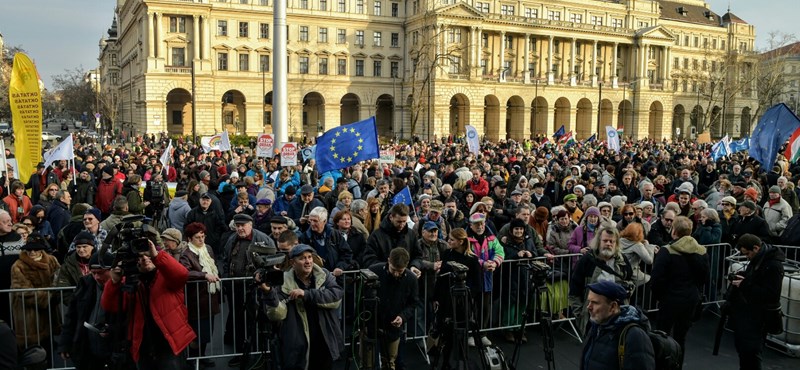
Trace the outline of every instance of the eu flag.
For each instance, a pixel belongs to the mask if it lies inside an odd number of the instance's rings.
[[[327,131],[317,139],[317,143],[315,156],[318,172],[323,173],[332,170],[344,168],[365,160],[379,158],[380,155],[375,118],[371,118],[354,123],[337,127]]]
[[[794,131],[800,128],[800,120],[785,104],[781,103],[772,107],[764,113],[750,138],[750,144],[749,153],[750,157],[761,163],[761,168],[765,171],[770,171],[772,168],[779,150],[782,145],[787,141]]]
[[[553,135],[556,139],[557,140],[561,137],[565,135],[565,127],[563,124]]]
[[[412,196],[410,192],[409,187],[405,187],[393,197],[392,202],[393,206],[395,204],[405,204],[412,207],[413,203]]]

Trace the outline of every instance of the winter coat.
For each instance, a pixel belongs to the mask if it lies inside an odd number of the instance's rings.
[[[729,299],[733,315],[749,319],[763,319],[764,311],[768,306],[779,304],[781,296],[782,282],[784,278],[783,262],[786,261],[786,257],[781,249],[763,242],[761,247],[756,255],[748,264],[745,270],[736,273],[745,278],[737,289],[733,291]]]
[[[80,279],[84,276],[90,275],[90,270],[88,266],[88,260],[80,261],[76,253],[72,253],[67,256],[58,272],[55,280],[56,282],[55,286],[60,287],[73,287],[77,286]],[[59,291],[62,302],[65,306],[69,306],[74,292],[72,289]],[[86,273],[84,274],[80,266],[84,264]]]
[[[353,254],[348,243],[339,231],[332,229],[329,225],[325,225],[324,229],[321,234],[324,244],[321,244],[316,241],[316,236],[310,228],[301,235],[300,241],[314,248],[319,256],[323,259],[325,268],[331,271],[337,268],[344,270],[348,270],[352,267]]]
[[[429,302],[432,300],[435,286],[436,274],[434,263],[442,260],[442,256],[449,248],[447,244],[444,240],[438,239],[433,243],[429,243],[420,237],[417,242],[419,248],[422,254],[417,263],[414,267],[420,270],[422,273],[419,284],[419,290],[420,294],[427,294],[427,297],[420,297],[425,298],[425,302]]]
[[[795,190],[795,185],[789,182],[785,189],[781,190],[781,198],[787,201],[795,215],[800,209],[800,200]]]
[[[486,262],[493,261],[497,266],[495,271],[499,271],[502,265],[505,255],[503,247],[493,234],[486,228],[483,235],[483,239],[480,243],[470,229],[468,240],[473,253],[478,257],[479,265],[483,268]],[[483,270],[482,292],[492,292],[493,288],[493,272]]]
[[[627,331],[624,343],[625,349],[622,366],[620,368],[620,360],[618,354],[618,347],[621,334],[626,325],[635,323],[650,328],[649,319],[639,310],[633,306],[623,304],[620,308],[620,313],[603,324],[592,323],[587,334],[582,353],[580,370],[652,370],[656,369],[654,350],[651,342],[645,330],[637,326],[631,328]]]
[[[688,306],[692,306],[700,301],[702,289],[709,281],[709,260],[706,253],[706,248],[699,244],[692,236],[685,236],[660,249],[656,256],[651,276],[652,287],[656,298],[661,304],[685,304],[689,302]]]
[[[113,211],[107,218],[100,223],[102,229],[109,230],[113,230],[116,226],[122,222],[123,217],[130,215],[130,213],[122,211]]]
[[[211,206],[205,210],[204,210],[199,206],[190,211],[187,215],[184,227],[189,224],[195,222],[201,222],[206,228],[206,243],[211,246],[215,253],[222,256],[222,238],[224,233],[228,230],[228,226],[224,223],[225,215],[217,211],[215,207]]]
[[[633,273],[633,280],[636,284],[638,286],[645,284],[650,280],[650,276],[643,271],[642,262],[646,265],[652,265],[654,258],[654,246],[640,242],[635,242],[624,238],[620,238],[621,253],[626,256],[630,263]]]
[[[48,335],[59,332],[60,312],[54,307],[50,307],[51,292],[40,290],[32,290],[24,293],[12,293],[13,305],[13,318],[18,346],[26,347],[33,343],[48,340]],[[35,261],[29,257],[27,252],[23,251],[11,269],[11,289],[23,289],[46,288],[52,287],[52,283],[60,265],[55,257],[44,252],[41,261]]]
[[[662,219],[656,219],[651,228],[650,233],[647,234],[647,239],[649,243],[655,246],[662,246],[668,244],[672,239],[671,235],[671,231],[666,228],[663,223]]]
[[[104,214],[109,214],[112,209],[112,204],[115,197],[122,194],[122,185],[119,181],[115,181],[113,179],[101,180],[97,186],[97,189],[94,201],[94,205]]]
[[[241,246],[238,234],[232,233],[227,239],[223,248],[223,269],[219,271],[222,277],[251,277],[256,270],[252,260],[252,252],[262,255],[269,254],[268,250],[276,247],[275,242],[266,234],[260,231],[253,229],[246,251],[240,251]],[[244,257],[239,257],[239,253],[244,253]],[[263,244],[264,247],[258,246],[255,244]],[[243,262],[244,266],[237,265]]]
[[[789,220],[793,215],[791,207],[787,201],[781,198],[780,201],[773,205],[770,205],[769,201],[763,204],[763,217],[769,226],[769,232],[771,237],[775,240],[780,237],[787,225]]]
[[[732,244],[735,244],[740,236],[748,233],[757,236],[763,240],[770,238],[769,226],[763,218],[755,215],[743,216],[745,217],[740,216],[736,224],[731,226],[732,240]]]
[[[704,245],[717,244],[721,242],[722,232],[722,228],[720,222],[713,222],[708,220],[703,224],[699,224],[697,228],[692,235],[699,244]]]
[[[126,184],[123,189],[123,193],[128,201],[128,211],[132,214],[144,214],[144,209],[143,198],[141,193],[137,184]]]
[[[143,294],[148,296],[149,312],[169,345],[173,354],[178,355],[197,337],[188,322],[188,310],[185,304],[185,296],[184,291],[188,277],[188,270],[167,253],[159,253],[152,261],[156,267],[155,276],[150,283],[149,288],[144,286],[144,282],[139,282],[134,293],[122,292],[122,283],[114,283],[111,279],[106,283],[101,300],[101,307],[109,313],[128,312],[131,317],[127,331],[128,339],[131,340],[130,353],[134,361],[138,362],[143,339],[144,329],[145,313],[140,300]],[[119,294],[124,294],[121,308],[119,306]]]
[[[293,269],[284,273],[284,284],[278,289],[271,289],[264,297],[265,308],[267,316],[271,321],[277,321],[281,322],[278,336],[281,340],[280,353],[284,366],[294,368],[307,369],[310,355],[312,355],[310,345],[309,320],[314,320],[318,322],[332,359],[337,361],[344,348],[344,337],[339,320],[339,309],[344,293],[343,289],[339,286],[331,273],[320,267],[314,265],[312,272],[313,289],[304,290],[304,299],[288,300],[289,294],[292,290],[300,288]],[[308,317],[306,306],[313,306],[317,317]]]
[[[570,220],[570,224],[566,227],[563,227],[556,222],[549,223],[547,237],[547,247],[554,255],[561,255],[570,253],[569,248],[569,243],[573,233],[578,227],[576,223]]]
[[[27,195],[23,194],[21,198],[19,198],[14,195],[9,195],[3,198],[3,202],[7,205],[9,213],[11,217],[12,223],[19,223],[24,216],[28,215],[33,206],[30,199]]]
[[[287,215],[288,217],[292,218],[296,225],[300,227],[304,230],[306,229],[308,224],[307,223],[305,227],[301,226],[300,218],[308,215],[314,208],[319,207],[323,207],[324,209],[324,204],[320,200],[316,198],[312,198],[311,202],[307,204],[302,201],[301,195],[299,195],[290,203]]]
[[[398,247],[404,247],[409,253],[411,267],[419,262],[415,261],[420,258],[422,254],[417,245],[414,232],[406,224],[402,230],[397,231],[388,216],[381,221],[379,228],[370,234],[364,254],[363,261],[365,266],[370,266],[373,264],[388,261],[389,254],[392,249]]]
[[[47,221],[49,221],[52,231],[56,236],[62,228],[69,223],[71,216],[69,208],[66,204],[59,200],[55,200],[50,208],[46,210],[47,217]]]
[[[607,266],[607,262],[601,259],[596,250],[591,250],[580,257],[573,271],[569,284],[568,300],[573,313],[577,319],[579,331],[585,328],[589,321],[587,309],[585,302],[589,290],[585,287],[591,284],[603,280],[610,280],[619,283],[626,281],[631,283],[633,275],[632,267],[626,257],[618,250],[614,257],[613,267],[609,266],[615,274],[608,273],[599,266]]]
[[[402,317],[403,323],[409,323],[413,318],[414,310],[419,305],[418,290],[418,284],[416,276],[407,268],[400,278],[395,278],[388,270],[388,264],[384,262],[370,266],[369,269],[377,275],[380,286],[378,290],[378,296],[380,304],[378,311],[377,323],[379,330],[383,331],[382,338],[390,342],[402,337],[404,327],[395,327],[390,323],[398,316]]]
[[[187,307],[189,311],[189,319],[193,320],[209,318],[220,312],[220,288],[213,294],[209,294],[209,284],[206,280],[206,273],[202,271],[202,267],[198,256],[187,246],[182,253],[179,259],[180,264],[184,266],[188,271],[188,282],[186,287],[187,301]],[[216,260],[213,251],[209,246],[205,246],[212,260]]]
[[[111,338],[102,339],[99,335],[91,333],[82,323],[90,321],[98,298],[98,293],[102,294],[103,286],[99,286],[93,276],[88,275],[79,279],[72,301],[68,306],[64,319],[61,333],[58,339],[56,353],[69,353],[72,361],[79,367],[85,363],[98,360],[97,355],[92,353],[91,340],[90,336],[95,336],[94,339],[98,341],[100,345],[99,351],[103,351],[103,348],[107,349],[107,358],[111,356]],[[116,321],[107,314],[102,322],[91,323],[97,325],[112,324]]]
[[[81,203],[85,203],[93,205],[95,201],[96,187],[94,181],[90,179],[86,180],[82,180],[81,178],[77,178],[75,185],[70,184],[69,191],[72,197],[72,201],[74,204]]]
[[[474,193],[476,198],[479,199],[484,197],[488,195],[489,191],[489,185],[487,181],[480,177],[476,183],[474,179],[470,179],[467,183],[469,189]]]
[[[181,230],[185,227],[188,214],[191,210],[191,208],[186,200],[176,197],[168,204],[167,214],[171,227]]]

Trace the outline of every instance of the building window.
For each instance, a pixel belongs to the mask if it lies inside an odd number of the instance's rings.
[[[570,15],[570,21],[574,23],[582,23],[582,14],[578,14],[572,13]]]
[[[717,49],[718,47],[718,41],[717,39],[713,39],[712,42],[712,49]]]
[[[228,70],[228,53],[226,52],[219,52],[218,55],[218,70],[224,71]]]
[[[269,36],[270,26],[268,23],[260,23],[259,28],[259,38],[264,39],[269,39],[270,35]]]
[[[239,22],[239,37],[248,37],[249,31],[249,23],[247,22]]]
[[[525,8],[525,17],[530,18],[538,18],[538,9],[534,8]]]
[[[309,39],[309,33],[308,26],[300,26],[299,29],[299,41],[307,42]]]
[[[228,34],[228,28],[227,21],[222,20],[218,20],[217,27],[217,36],[227,36]]]
[[[688,69],[689,67],[689,60],[688,58],[684,58],[683,61],[683,67],[684,69]]]
[[[529,51],[534,52],[537,50],[537,39],[535,38],[530,38],[528,39],[529,45]]]
[[[382,15],[382,8],[381,1],[375,0],[373,4],[373,15],[380,16]]]
[[[561,19],[561,12],[559,11],[549,10],[548,13],[548,18],[549,20],[553,20],[560,21]]]
[[[390,64],[390,71],[391,75],[389,75],[393,78],[395,78],[399,77],[399,62],[395,61],[392,61]]]
[[[419,0],[413,0],[412,3],[412,14],[417,14],[419,9]]]
[[[699,61],[697,59],[693,59],[692,64],[693,64],[693,68],[694,70],[698,70],[699,68]]]
[[[356,11],[354,11],[358,14],[364,14],[364,0],[356,0]]]
[[[488,63],[487,59],[481,59],[480,64],[481,69],[482,71],[482,75],[484,76],[488,75]]]
[[[677,57],[674,58],[673,68],[677,69],[680,68],[680,59]]]
[[[460,28],[451,28],[449,29],[448,30],[448,42],[451,43],[461,43],[462,31]]]
[[[699,47],[699,37],[695,36],[694,39],[694,47]]]
[[[649,27],[649,22],[641,21],[639,21],[638,24],[638,28],[645,28]]]
[[[551,67],[551,71],[554,75],[558,75],[559,73],[559,65],[557,63],[553,63]]]
[[[717,63],[716,61],[712,61],[711,66],[711,72],[717,72]]]
[[[259,0],[259,4],[263,6],[267,6],[269,5],[269,1],[267,0]]]
[[[516,15],[515,14],[515,7],[512,5],[502,4],[501,7],[501,15],[510,16]]]
[[[362,30],[358,30],[357,29],[356,34],[355,44],[360,46],[364,46],[364,31]]]
[[[243,52],[239,54],[239,71],[249,71],[249,56],[250,55],[245,52]]]
[[[337,7],[337,11],[340,12],[346,12],[346,0],[338,0]]]
[[[513,36],[511,35],[505,35],[504,40],[505,44],[505,48],[508,50],[513,50],[514,46],[513,40]]]
[[[305,56],[301,56],[300,58],[299,56],[299,71],[297,71],[301,74],[308,74],[309,72],[309,57]]]
[[[702,69],[703,71],[707,71],[708,68],[708,64],[707,60],[703,60],[702,63]]]
[[[460,74],[461,72],[461,67],[460,69],[461,63],[461,58],[457,56],[451,56],[450,59],[450,72],[448,73],[455,74]]]
[[[339,44],[343,44],[346,43],[346,30],[344,29],[337,29],[337,41],[335,41]]]
[[[323,43],[327,43],[328,41],[328,29],[325,27],[321,27],[319,28],[318,37],[318,42]]]
[[[592,25],[598,26],[602,26],[604,22],[603,21],[603,17],[601,16],[591,16],[590,20]]]
[[[327,75],[328,73],[328,58],[320,58],[319,61],[319,67],[318,65],[320,75]]]
[[[270,55],[260,55],[259,58],[260,68],[260,72],[269,72],[270,68]]]
[[[414,31],[412,34],[412,44],[417,46],[419,37],[419,33],[418,31]]]
[[[488,47],[488,41],[489,37],[488,33],[482,33],[481,38],[481,47],[485,48]]]
[[[391,47],[399,47],[399,33],[391,33]]]
[[[340,75],[347,75],[347,68],[346,59],[342,58],[338,58],[337,61],[337,74]]]
[[[299,3],[299,8],[304,9],[308,9],[309,6],[308,1],[309,0],[300,0]]]
[[[363,60],[360,59],[355,61],[355,75],[358,76],[364,76],[364,60]]]
[[[184,17],[170,17],[170,32],[175,33],[185,33],[186,31],[185,24],[186,18]]]
[[[111,65],[113,66],[117,66],[117,55],[115,54],[111,54]]]
[[[477,2],[475,7],[481,12],[486,13],[490,12],[489,11],[489,3],[487,2]]]
[[[721,45],[720,49],[722,50],[726,50],[726,42],[725,40],[721,40]]]
[[[395,2],[393,2],[391,6],[391,16],[394,17],[398,17],[399,15],[399,4]]]
[[[382,61],[376,60],[377,61],[373,61],[373,76],[376,77],[381,77],[382,71]]]
[[[171,65],[174,66],[185,66],[185,48],[175,47],[176,48],[172,48],[172,61]]]
[[[374,46],[382,46],[382,32],[378,32],[376,30],[373,34],[373,42]]]
[[[513,69],[512,71],[513,66],[513,62],[511,61],[504,61],[503,66],[501,73],[503,77],[504,78],[509,75],[513,75]]]
[[[530,75],[531,78],[536,78],[537,73],[536,68],[537,64],[532,62],[533,63],[529,63],[528,67],[528,71]]]
[[[611,26],[614,28],[619,28],[623,27],[623,20],[619,18],[612,18],[611,22]]]
[[[323,11],[327,11],[327,0],[319,0],[319,10]]]

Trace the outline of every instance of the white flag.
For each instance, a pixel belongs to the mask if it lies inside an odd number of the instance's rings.
[[[159,162],[165,167],[163,168],[168,168],[171,158],[172,147],[172,143],[171,140],[170,140],[168,145],[164,152],[161,156]]]
[[[74,148],[73,137],[71,133],[67,138],[66,138],[54,148],[48,151],[43,155],[45,168],[49,167],[54,161],[63,160],[69,160],[74,159]]]
[[[618,153],[620,150],[620,146],[618,134],[616,128],[612,126],[606,126],[607,141],[607,145],[608,149],[617,151]]]
[[[466,137],[469,151],[477,155],[480,153],[480,149],[479,136],[477,131],[474,127],[470,125],[465,125],[466,133]]]
[[[221,133],[221,136],[219,146],[219,150],[222,151],[228,151],[232,150],[227,130],[226,130]]]

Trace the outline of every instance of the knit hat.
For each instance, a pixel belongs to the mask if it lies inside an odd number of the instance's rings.
[[[584,186],[582,185],[576,185],[573,189],[573,191],[578,190],[580,190],[582,194],[585,194],[586,192],[586,190]]]
[[[598,208],[593,206],[588,208],[585,213],[585,217],[592,216],[590,215],[600,216],[600,212]]]
[[[169,228],[165,230],[161,233],[161,235],[162,239],[169,240],[173,241],[177,243],[180,243],[182,239],[182,234],[180,230],[173,228]]]
[[[90,245],[94,247],[95,245],[95,236],[89,232],[87,231],[81,231],[81,232],[77,234],[73,240],[74,245]]]
[[[114,261],[115,256],[111,252],[107,252],[99,253],[99,252],[91,255],[89,262],[89,267],[93,269],[107,269],[105,270],[111,269]]]
[[[485,220],[486,218],[484,214],[480,213],[474,213],[476,214],[472,214],[469,218],[470,223],[474,223],[485,222]]]
[[[728,203],[734,206],[737,204],[737,200],[734,197],[730,196],[726,196],[721,199],[721,203]]]
[[[758,208],[757,207],[753,201],[748,200],[740,203],[738,206],[743,206],[748,208],[754,211]]]
[[[199,173],[199,179],[201,180],[205,178],[206,177],[210,176],[210,173],[208,171],[204,170]]]
[[[510,230],[512,230],[515,228],[522,228],[524,229],[526,225],[524,221],[520,219],[516,218],[510,221]]]
[[[694,187],[691,182],[684,182],[677,188],[675,193],[677,194],[684,193],[692,194]]]
[[[86,214],[90,214],[94,216],[98,221],[102,221],[101,212],[98,208],[91,208],[84,213]]]
[[[652,202],[648,201],[644,201],[640,202],[640,206],[641,204],[642,208],[644,208],[650,206],[648,207],[654,208],[654,204]]]
[[[612,206],[615,210],[620,208],[626,204],[627,198],[628,197],[624,196],[616,195],[618,196],[613,196],[610,201],[610,202]]]
[[[757,200],[758,198],[758,193],[756,189],[754,188],[747,188],[749,189],[745,190],[744,195],[749,197],[754,200]]]
[[[608,207],[612,209],[612,213],[613,211],[613,207],[611,203],[603,201],[604,202],[600,202],[597,204],[597,208],[600,209],[605,208],[603,207]]]
[[[781,188],[776,185],[774,185],[769,188],[769,193],[776,193],[780,194],[781,192]]]
[[[535,210],[533,214],[534,218],[537,222],[542,222],[547,220],[549,215],[549,210],[545,207],[540,206]]]

